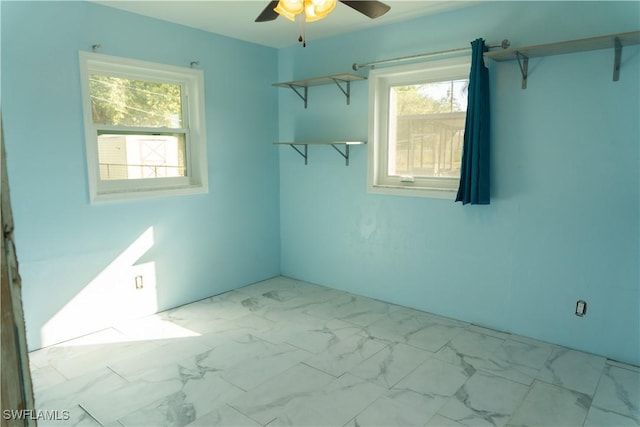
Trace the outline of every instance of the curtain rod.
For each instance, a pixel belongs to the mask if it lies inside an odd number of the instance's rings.
[[[420,54],[409,56],[376,61],[360,64],[354,63],[351,68],[355,71],[365,67],[374,67],[375,65],[384,64],[419,59],[427,58],[461,52],[471,51],[471,47],[466,47],[464,48],[460,48],[447,50],[436,52]],[[510,46],[510,42],[508,39],[504,39],[500,44],[487,45],[488,49],[501,47],[502,49],[506,49]]]

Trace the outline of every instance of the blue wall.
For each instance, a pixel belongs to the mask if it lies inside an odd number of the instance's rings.
[[[193,301],[280,274],[279,240],[278,155],[270,143],[277,139],[277,90],[270,85],[277,80],[277,50],[84,2],[2,2],[2,104],[13,210],[17,222],[16,237],[22,280],[28,339],[32,349],[66,338],[60,328],[45,327],[61,316],[71,329],[66,335],[79,334],[100,326],[95,316],[111,311],[117,318],[126,302],[141,300],[126,315],[140,315]],[[89,50],[96,42],[102,45],[101,53],[187,67],[194,60],[205,73],[206,115],[210,190],[208,194],[100,204],[89,204],[78,60],[78,50]],[[142,271],[149,274],[144,292],[136,294],[133,277]],[[111,283],[114,276],[127,282],[123,284]],[[83,315],[69,313],[69,306],[77,311]]]
[[[280,150],[281,273],[360,294],[634,363],[640,364],[639,225],[639,48],[624,47],[620,82],[612,82],[613,49],[531,59],[528,89],[522,90],[517,62],[489,63],[492,83],[492,205],[463,207],[451,201],[366,194],[367,147],[354,147],[349,168],[330,147],[311,147],[308,167],[294,151],[284,146]],[[281,81],[350,71],[350,64],[461,47],[479,36],[494,44],[508,37],[514,47],[638,30],[640,13],[638,2],[495,2],[324,40],[309,40],[306,50],[297,45],[279,51],[279,76]],[[305,111],[296,95],[283,89],[280,94],[280,140],[367,139],[368,83],[353,83],[350,107],[335,87],[310,88],[309,108]],[[582,319],[573,314],[578,299],[588,301],[588,315]]]

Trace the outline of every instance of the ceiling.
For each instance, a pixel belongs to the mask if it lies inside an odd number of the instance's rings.
[[[133,1],[123,0],[93,1],[103,5],[223,35],[250,42],[278,48],[296,44],[299,32],[297,24],[280,17],[274,21],[258,23],[253,21],[268,4],[268,0],[233,0],[168,1],[144,0]],[[326,18],[320,21],[305,24],[306,39],[310,41],[385,24],[399,22],[427,15],[469,6],[479,1],[453,1],[437,0],[433,1],[415,0],[410,1],[384,0],[392,9],[383,16],[373,20],[342,4],[338,4],[332,13]]]

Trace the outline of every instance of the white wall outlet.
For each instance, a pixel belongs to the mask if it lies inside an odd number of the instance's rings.
[[[135,286],[137,290],[143,289],[143,276],[141,275],[139,275],[135,277]]]
[[[586,301],[582,300],[578,300],[576,304],[576,309],[575,314],[578,316],[582,317],[586,315],[587,305]]]

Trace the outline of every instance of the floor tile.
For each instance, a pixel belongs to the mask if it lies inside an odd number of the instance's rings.
[[[541,346],[531,343],[525,343],[517,340],[507,339],[496,351],[492,353],[484,360],[480,360],[474,363],[474,367],[485,372],[487,372],[527,385],[531,385],[553,350],[550,346]]]
[[[113,327],[120,332],[130,340],[141,341],[151,341],[161,345],[166,343],[170,343],[177,339],[199,336],[200,333],[181,326],[161,315],[152,315],[145,318],[123,321]]]
[[[393,387],[399,389],[409,389],[425,395],[449,397],[454,395],[469,378],[470,376],[464,368],[458,365],[453,365],[432,357],[429,358]]]
[[[247,314],[243,316],[233,320],[220,319],[213,322],[208,326],[208,330],[202,333],[198,338],[198,340],[209,347],[214,348],[230,340],[238,340],[249,335],[259,337],[270,332],[278,324],[259,315],[253,314]]]
[[[296,404],[289,407],[268,425],[273,426],[283,425],[290,426],[342,426],[381,396],[387,389],[349,374],[346,374],[334,380],[326,386],[299,400]]]
[[[353,419],[348,425],[353,426],[421,426],[425,424],[446,402],[447,398],[437,395],[427,395],[419,393],[409,389],[398,389],[394,388],[386,391],[384,395],[370,405]]]
[[[275,345],[269,344],[265,350],[250,357],[244,358],[237,363],[222,372],[221,375],[225,380],[239,387],[244,390],[249,390],[287,370],[297,364],[311,357],[311,353],[292,346],[285,343]]]
[[[119,422],[125,426],[139,426],[143,425],[166,426],[183,426],[193,422],[200,417],[207,415],[214,408],[224,406],[224,402],[244,393],[242,390],[222,379],[214,373],[207,373],[204,377],[197,379],[191,379],[187,381],[179,392],[169,395],[119,419]]]
[[[436,358],[465,367],[470,373],[479,370],[530,386],[553,351],[553,347],[539,343],[531,342],[525,342],[513,339],[509,336],[506,340],[490,335],[479,334],[480,329],[475,327],[474,331],[467,330],[456,336],[440,350],[436,354]]]
[[[536,370],[542,369],[544,365],[556,347],[548,344],[533,340],[521,340],[511,336],[502,345],[502,349],[508,361],[516,366],[520,366],[532,368]]]
[[[347,322],[335,319],[324,320],[302,313],[296,312],[292,312],[286,321],[282,321],[274,322],[273,327],[267,330],[256,334],[260,338],[273,343],[282,343],[286,342],[290,344],[313,353],[318,353],[326,350],[329,346],[334,345],[342,338],[361,332],[362,328]]]
[[[158,346],[151,342],[127,342],[123,343],[105,344],[100,346],[96,345],[96,351],[84,355],[71,357],[59,361],[52,365],[67,378],[75,378],[107,366],[108,364],[133,357],[137,357],[147,352],[158,348]]]
[[[390,309],[389,304],[374,300],[344,293],[336,299],[330,300],[307,311],[309,314],[319,316],[323,318],[335,318],[353,323],[360,326],[367,326],[386,316]]]
[[[299,314],[306,314],[320,306],[338,298],[342,298],[346,294],[328,288],[291,279],[283,280],[277,278],[245,287],[239,290],[245,297],[241,302],[243,306],[253,313],[261,315],[270,320],[275,320],[279,321],[286,320],[292,315]],[[326,316],[327,320],[333,316]]]
[[[312,395],[335,379],[330,375],[303,364],[298,364],[271,381],[266,382],[246,393],[228,402],[229,406],[234,408],[244,415],[263,425],[267,424],[297,405],[301,401]]]
[[[148,383],[160,383],[170,381],[178,381],[184,384],[187,381],[191,379],[200,379],[210,371],[206,369],[202,369],[197,366],[197,361],[200,356],[189,357],[178,362],[170,363],[150,369],[145,369],[136,374],[132,374],[129,378],[129,383],[137,383],[141,382]]]
[[[259,426],[260,424],[242,414],[236,410],[226,405],[223,405],[198,418],[194,421],[188,424],[188,426],[199,427],[227,426],[230,427],[244,427]]]
[[[501,346],[505,340],[465,330],[453,338],[443,347],[436,353],[435,357],[446,362],[454,364],[458,364],[467,368],[471,367],[471,374],[475,371],[474,365],[487,361],[493,355],[498,354]]]
[[[632,418],[640,425],[640,372],[607,365],[604,370],[599,382],[593,401],[593,405],[601,409],[617,413]]]
[[[431,353],[403,344],[391,344],[378,352],[357,366],[350,370],[351,373],[361,378],[375,383],[387,388],[392,387],[422,363],[431,355]]]
[[[315,354],[325,351],[329,348],[338,344],[346,339],[351,339],[351,337],[361,332],[362,328],[355,326],[350,323],[335,319],[336,320],[322,321],[318,322],[317,320],[312,323],[305,326],[304,330],[299,331],[288,335],[284,340],[290,344],[308,351]]]
[[[591,406],[584,424],[585,427],[593,427],[614,426],[619,427],[628,426],[632,426],[636,427],[640,425],[640,423],[637,419],[619,414],[615,412],[602,409],[595,406]]]
[[[425,426],[434,427],[455,427],[466,426],[458,422],[437,414],[429,420]]]
[[[49,388],[68,380],[58,371],[54,367],[50,366],[46,366],[41,368],[31,368],[31,377],[34,394],[38,394],[42,390]]]
[[[46,348],[31,352],[28,357],[37,366],[52,366],[68,379],[82,376],[107,366],[108,362],[122,359],[143,353],[158,346],[150,341],[141,341],[128,337],[115,329],[111,328]]]
[[[162,312],[157,315],[162,319],[170,322],[193,333],[202,334],[210,332],[221,322],[234,320],[249,314],[246,308],[242,306],[241,300],[247,296],[237,291],[231,291],[212,297],[208,298]]]
[[[508,426],[578,426],[582,425],[586,417],[588,409],[591,403],[591,398],[587,395],[542,382],[536,381],[528,394],[509,422]]]
[[[341,340],[334,345],[329,346],[326,350],[306,360],[305,364],[337,377],[349,371],[387,346],[387,344],[364,335],[356,334]]]
[[[192,404],[185,402],[185,395],[181,392],[177,392],[121,418],[118,422],[122,425],[128,427],[146,426],[167,427],[182,427],[196,420],[196,414]]]
[[[249,390],[272,377],[311,357],[311,353],[286,343],[274,344],[250,335],[242,337],[236,337],[227,340],[210,350],[199,355],[194,359],[181,361],[180,365],[184,368],[193,368],[200,372],[217,372],[227,381],[245,390]]]
[[[86,397],[94,398],[98,399],[105,395],[113,392],[127,383],[124,379],[112,371],[106,368],[102,368],[92,372],[65,382],[56,384],[48,388],[40,390],[35,395],[36,405],[38,409],[43,409],[60,410],[66,408],[71,408],[77,406],[81,398]]]
[[[245,359],[250,359],[258,356],[273,349],[275,345],[260,339],[252,335],[234,336],[231,340],[227,337],[212,349],[206,352],[201,354],[197,361],[197,365],[201,368],[212,371],[222,371],[238,364]]]
[[[593,396],[605,364],[606,358],[564,348],[556,348],[536,377],[543,381],[576,391]]]
[[[101,424],[113,423],[129,414],[144,408],[156,401],[179,392],[183,385],[181,381],[177,380],[167,380],[158,382],[138,381],[132,383],[128,383],[117,388],[108,393],[103,393],[99,396],[81,396],[79,400],[79,405]]]
[[[478,372],[471,377],[465,384],[445,405],[438,413],[443,416],[466,425],[487,425],[500,426],[505,425],[513,413],[522,401],[528,390],[527,386],[512,381]]]
[[[156,347],[144,353],[110,364],[109,368],[127,380],[135,380],[148,371],[175,363],[188,357],[207,352],[210,348],[198,341],[195,341],[188,338],[183,338],[160,347]]]
[[[367,327],[368,333],[375,338],[395,343],[403,343],[433,352],[437,351],[450,340],[464,329],[456,325],[437,321],[433,316],[417,315],[409,311],[395,310]]]

